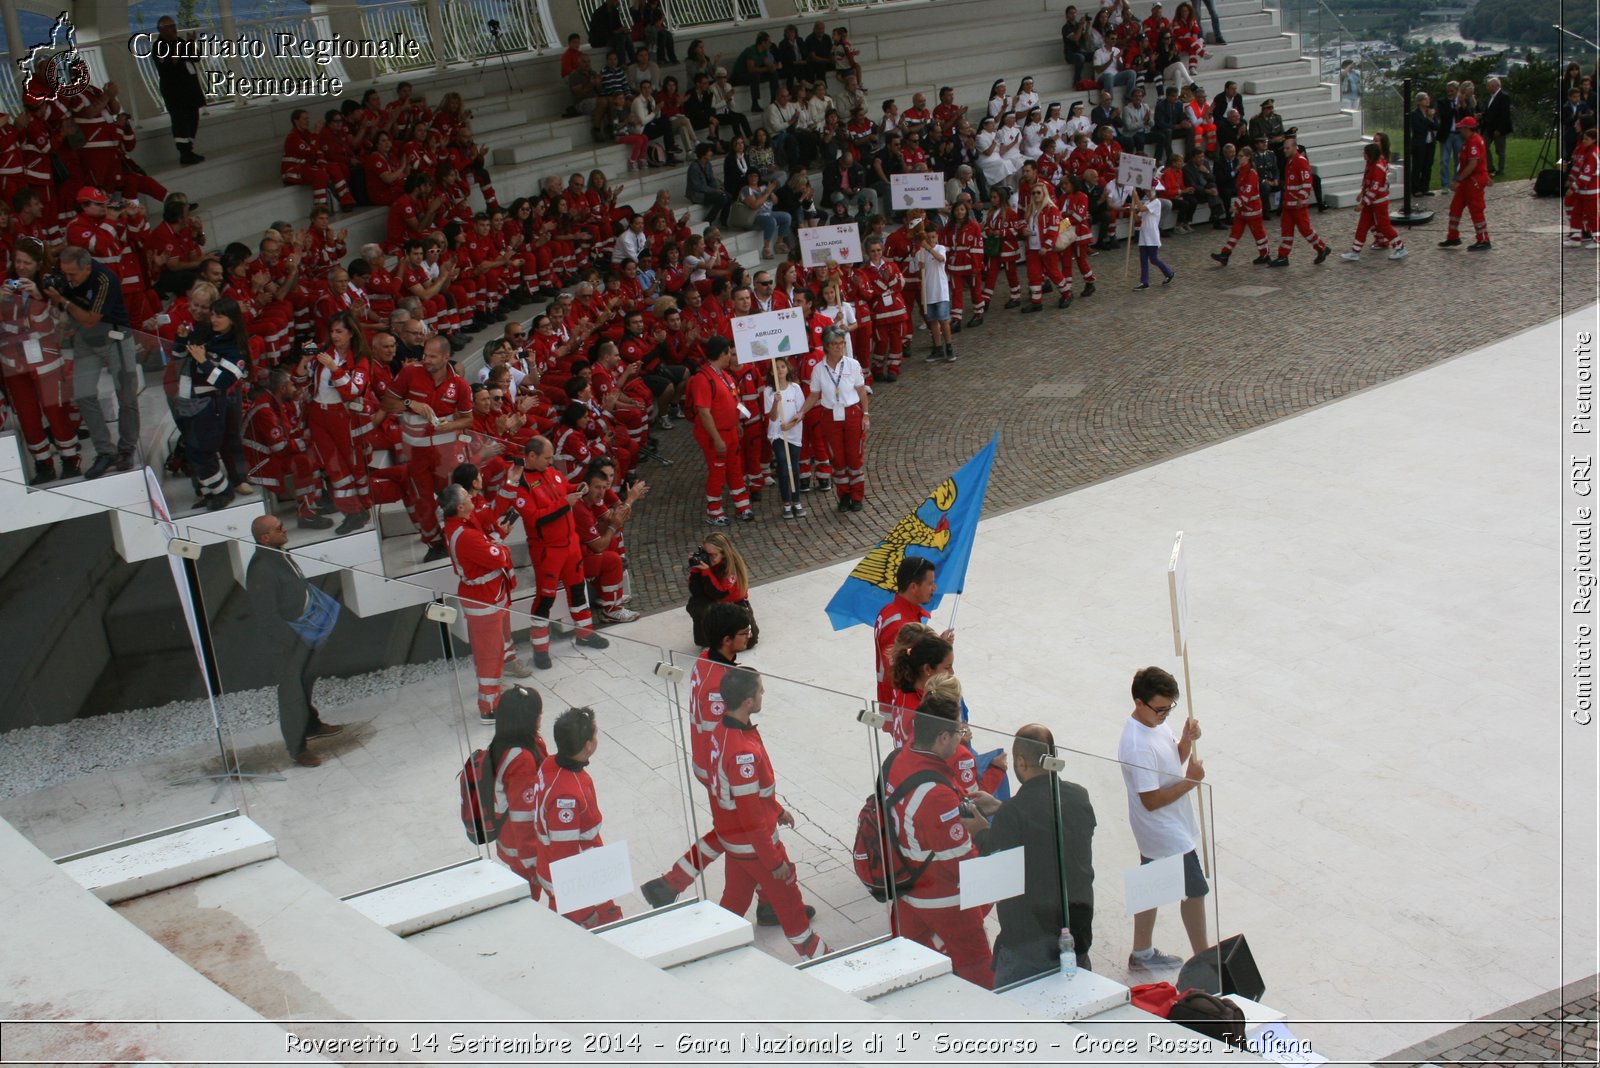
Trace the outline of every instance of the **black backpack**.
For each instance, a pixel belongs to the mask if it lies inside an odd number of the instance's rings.
[[[859,813],[856,841],[852,852],[854,868],[859,879],[876,901],[888,902],[891,890],[896,897],[909,891],[930,865],[932,857],[915,866],[906,858],[892,829],[892,812],[895,805],[923,784],[942,782],[954,789],[947,777],[931,769],[915,772],[885,798],[883,790],[890,767],[899,753],[898,749],[886,759],[875,790],[865,800]]]

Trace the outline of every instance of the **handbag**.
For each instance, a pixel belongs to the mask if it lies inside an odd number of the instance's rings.
[[[986,257],[994,257],[999,255],[1001,251],[1001,236],[997,234],[985,234],[984,239],[983,252]]]
[[[190,418],[200,414],[208,408],[215,394],[207,394],[185,397],[176,389],[169,401],[175,418]],[[181,383],[192,381],[192,370],[195,363],[192,357],[185,355],[177,361],[175,372],[175,381]]]
[[[306,583],[307,597],[306,606],[299,619],[286,621],[288,625],[310,649],[316,649],[326,642],[339,618],[341,607],[337,600],[313,584]]]
[[[1075,228],[1064,225],[1058,229],[1058,235],[1054,244],[1055,250],[1059,252],[1068,249],[1077,239]]]

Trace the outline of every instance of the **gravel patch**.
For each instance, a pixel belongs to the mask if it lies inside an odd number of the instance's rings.
[[[216,740],[208,701],[192,700],[69,721],[65,723],[22,728],[5,734],[0,750],[0,802],[85,777],[123,768]],[[446,661],[424,664],[400,665],[356,676],[319,678],[315,692],[318,706],[326,710],[394,691],[450,673]],[[235,737],[247,732],[277,725],[276,687],[265,687],[226,694],[218,699],[217,710],[226,731]]]

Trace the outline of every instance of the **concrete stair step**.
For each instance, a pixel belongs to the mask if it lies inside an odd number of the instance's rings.
[[[792,1021],[821,1020],[843,1022],[883,1020],[885,1012],[806,974],[806,970],[794,968],[792,960],[782,960],[751,945],[676,967],[667,971],[697,996],[725,1007],[733,1017],[747,1011],[758,1019],[771,1015],[774,1006],[783,1005],[785,1018]],[[796,1034],[826,1034],[827,1024],[790,1023]]]
[[[63,870],[85,889],[109,905],[212,876],[277,856],[277,845],[273,837],[247,817],[233,815],[113,844],[57,860]]]
[[[1009,43],[1013,45],[1042,38],[1056,43],[1059,58],[1059,35],[1062,18],[1059,13],[1044,12],[1039,15],[1001,20],[979,18],[959,26],[956,32],[963,43],[970,43],[976,48],[993,44]],[[895,59],[915,59],[949,49],[952,39],[952,30],[947,27],[938,27],[887,37],[879,36],[872,65]],[[864,69],[869,65],[863,61]]]
[[[343,899],[360,913],[392,933],[405,937],[526,898],[528,894],[528,883],[501,863],[480,858],[348,896]]]
[[[563,136],[542,139],[531,141],[519,140],[517,144],[493,148],[492,161],[496,166],[507,166],[526,163],[566,154],[572,152],[574,144],[571,138]]]
[[[214,1063],[238,1058],[250,1062],[282,1061],[287,1039],[283,1028],[263,1016],[281,1017],[282,1004],[262,1014],[249,1008],[113,911],[12,827],[0,821],[0,919],[7,931],[7,961],[0,995],[13,1005],[75,1005],[101,1019],[124,1021],[95,1027],[18,1026],[9,1030],[6,1042],[7,1059],[40,1063],[101,1063],[124,1058],[136,1048],[139,1059],[153,1063]],[[192,1022],[178,1028],[160,1021],[171,1019],[176,1004]],[[318,1054],[301,1054],[309,1064],[332,1064]]]
[[[1227,60],[1236,59],[1241,64],[1248,62],[1247,58],[1262,53],[1288,52],[1295,57],[1300,56],[1298,34],[1283,32],[1250,36],[1241,30],[1241,34],[1228,35],[1228,45],[1222,46],[1226,52],[1224,66],[1234,66]]]
[[[282,1017],[337,1018],[363,1022],[372,1033],[384,1035],[406,1050],[419,1022],[489,1018],[532,1026],[538,1015],[469,980],[380,927],[279,860],[268,860],[119,904],[121,915],[256,1011]],[[540,1034],[563,1035],[562,1029],[540,1023]],[[491,1053],[479,1055],[492,1062],[512,1059]],[[285,972],[297,978],[293,985],[281,982]]]
[[[1265,96],[1305,89],[1314,88],[1322,84],[1317,75],[1310,69],[1276,75],[1262,75],[1252,74],[1241,79],[1241,87],[1246,96]]]
[[[1265,21],[1234,27],[1224,27],[1229,49],[1247,50],[1243,46],[1250,42],[1268,41],[1271,47],[1283,47],[1280,43],[1286,35],[1280,26],[1274,20],[1269,22]]]
[[[1285,48],[1275,51],[1265,49],[1247,52],[1232,52],[1230,44],[1230,53],[1224,57],[1224,69],[1273,74],[1303,67],[1307,72],[1316,70],[1313,61],[1302,56],[1295,49]]]
[[[655,967],[665,969],[752,944],[755,932],[750,922],[708,901],[694,901],[677,908],[658,910],[596,932],[597,936]]]
[[[1258,8],[1254,11],[1242,12],[1221,19],[1225,36],[1230,42],[1235,33],[1240,33],[1259,28],[1280,26],[1280,15],[1277,9],[1267,8]]]

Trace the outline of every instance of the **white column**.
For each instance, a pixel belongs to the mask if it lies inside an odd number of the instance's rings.
[[[10,3],[0,4],[0,18],[3,18],[3,25],[7,40],[9,56],[12,70],[16,70],[16,61],[25,57],[28,42],[24,42],[16,7]]]
[[[446,37],[440,0],[425,0],[425,5],[436,70],[444,70],[457,58],[454,53],[454,45]]]

